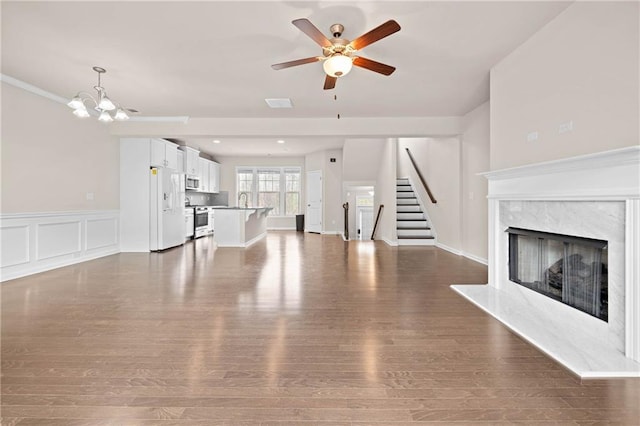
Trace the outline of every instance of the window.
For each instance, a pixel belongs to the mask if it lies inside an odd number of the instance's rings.
[[[272,207],[273,209],[271,213],[274,216],[280,216],[280,170],[258,170],[257,174],[258,180],[258,195],[257,206],[262,207]]]
[[[250,207],[254,206],[252,194],[253,184],[253,172],[245,170],[237,171],[238,180],[237,178],[238,198],[238,206],[243,207],[245,204],[245,200],[247,206]]]
[[[299,214],[300,210],[300,197],[301,187],[300,170],[287,169],[284,173],[285,175],[285,214],[286,216]]]
[[[243,207],[245,196],[249,207],[272,207],[271,216],[292,216],[300,213],[301,193],[301,168],[293,167],[240,167],[236,169],[237,183],[238,205]]]

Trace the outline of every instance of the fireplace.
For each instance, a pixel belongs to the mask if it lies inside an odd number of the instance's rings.
[[[558,301],[589,314],[604,321],[608,321],[608,280],[607,241],[510,227],[506,231],[509,235],[509,280]]]
[[[640,377],[640,235],[640,145],[616,150],[493,171],[483,174],[488,178],[489,260],[488,285],[453,285],[455,290],[581,377]]]

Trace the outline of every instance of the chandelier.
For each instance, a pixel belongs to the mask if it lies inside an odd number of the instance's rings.
[[[90,116],[85,103],[88,100],[99,114],[98,120],[104,122],[111,122],[115,119],[121,121],[130,119],[126,110],[109,99],[105,90],[101,85],[101,74],[106,73],[105,69],[94,65],[93,70],[98,73],[98,83],[94,88],[97,93],[96,99],[90,94],[86,92],[78,92],[76,95],[67,105],[74,110],[73,114],[81,118],[85,118]],[[108,112],[116,110],[113,116]],[[131,112],[135,112],[135,110],[128,110]]]

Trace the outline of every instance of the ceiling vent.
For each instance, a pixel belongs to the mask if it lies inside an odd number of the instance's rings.
[[[265,100],[269,107],[272,108],[292,108],[293,106],[291,100],[288,98],[266,98]]]

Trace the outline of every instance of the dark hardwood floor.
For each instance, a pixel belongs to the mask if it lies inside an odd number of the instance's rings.
[[[486,267],[433,247],[389,247],[382,243],[345,243],[340,237],[290,232],[271,232],[268,238],[247,249],[213,249],[210,237],[161,254],[120,254],[0,284],[2,307],[2,424],[39,425],[231,425],[311,425],[400,425],[427,422],[466,424],[638,424],[640,417],[640,380],[580,380],[448,288],[451,283],[486,283]]]

